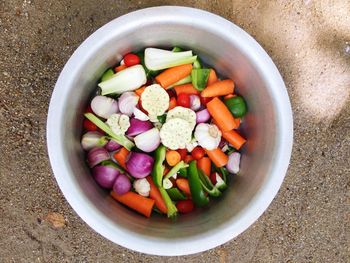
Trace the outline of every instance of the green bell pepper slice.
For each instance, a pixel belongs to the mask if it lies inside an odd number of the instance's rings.
[[[184,162],[185,161],[181,161],[178,163],[173,167],[172,168],[165,176],[164,178],[168,178],[172,176],[173,175],[178,173],[180,169],[187,168],[188,166],[189,165]]]
[[[177,188],[171,188],[166,190],[168,194],[173,201],[185,200],[188,198]]]
[[[165,168],[163,164],[165,160],[166,152],[166,147],[163,145],[161,145],[156,149],[155,154],[155,160],[152,171],[152,177],[153,181],[157,187],[162,187],[162,182],[164,170]]]
[[[245,100],[240,96],[237,96],[224,100],[224,102],[227,107],[235,118],[239,118],[244,116],[246,114],[247,110],[247,108]]]
[[[196,69],[192,69],[191,74],[193,87],[194,86],[197,90],[202,91],[206,86],[206,84],[208,80],[210,72],[210,69],[204,69],[198,68]]]
[[[186,178],[187,178],[187,173],[188,175],[187,168],[182,168],[178,170],[180,171],[178,172],[179,176]]]
[[[213,185],[209,177],[205,175],[203,171],[199,169],[198,168],[198,173],[202,186],[204,189],[210,196],[217,197],[221,195],[221,191],[217,187]]]
[[[188,170],[188,178],[192,199],[194,203],[197,207],[201,207],[205,206],[209,203],[209,199],[205,194],[203,190],[201,181],[199,177],[196,160],[194,160],[190,162]]]

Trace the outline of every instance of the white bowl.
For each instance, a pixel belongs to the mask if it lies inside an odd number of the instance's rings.
[[[158,255],[184,255],[203,251],[222,244],[237,236],[250,226],[267,208],[277,193],[284,178],[290,159],[293,137],[292,111],[284,83],[272,60],[254,39],[234,24],[216,15],[201,10],[185,7],[165,6],[143,9],[120,17],[103,26],[84,41],[67,62],[58,79],[50,103],[47,125],[47,136],[48,150],[52,168],[59,186],[67,200],[80,217],[97,232],[108,239],[120,245],[139,252]],[[83,111],[96,87],[97,82],[104,70],[118,62],[124,54],[146,47],[170,47],[175,45],[191,49],[223,75],[234,80],[237,86],[236,90],[245,97],[249,110],[242,126],[242,132],[248,140],[243,149],[240,175],[231,177],[230,185],[221,199],[214,202],[207,208],[189,215],[181,215],[175,222],[159,215],[147,219],[127,209],[115,201],[94,182],[86,165],[80,143],[82,129]]]

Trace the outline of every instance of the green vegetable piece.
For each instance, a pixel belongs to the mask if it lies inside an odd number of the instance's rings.
[[[191,75],[189,75],[184,78],[171,85],[168,87],[166,88],[168,89],[176,86],[185,84],[190,83],[192,82],[192,78]]]
[[[114,72],[112,69],[108,69],[108,70],[104,72],[101,78],[101,82],[105,81],[111,78],[112,76],[113,78]]]
[[[209,77],[210,71],[210,69],[192,69],[191,75],[192,79],[192,83],[195,88],[200,91],[202,91],[205,87]]]
[[[162,124],[164,124],[166,121],[166,114],[164,114],[160,116],[157,116],[158,121]]]
[[[156,149],[155,154],[155,160],[152,171],[152,177],[153,181],[157,187],[161,187],[162,186],[162,182],[164,170],[165,168],[163,164],[165,160],[166,152],[166,147],[163,145],[161,145]]]
[[[178,174],[182,177],[187,178],[187,168],[183,168],[179,169],[179,170]]]
[[[127,138],[127,137],[123,135],[119,135],[115,134],[107,124],[102,121],[92,113],[85,113],[84,116],[92,122],[98,127],[105,132],[111,137],[118,143],[123,146],[130,151],[134,146],[134,143]]]
[[[185,200],[188,198],[177,188],[171,188],[166,190],[168,194],[173,201]]]
[[[178,211],[176,207],[172,201],[166,190],[162,187],[158,187],[159,190],[166,205],[167,209],[167,214],[168,218],[175,218],[177,215],[177,211]]]
[[[178,163],[173,167],[172,168],[165,176],[164,178],[169,178],[173,175],[178,173],[180,169],[187,168],[188,166],[189,165],[184,162],[185,161],[181,161]]]
[[[226,100],[224,100],[225,105],[226,105],[234,117],[237,118],[243,117],[246,113],[247,112],[247,108],[245,100],[240,96],[235,96],[237,97],[233,97]]]
[[[199,177],[196,160],[190,161],[189,168],[188,178],[192,199],[194,203],[197,207],[201,207],[205,206],[209,203],[209,199],[205,194],[203,190],[201,181]]]
[[[215,186],[212,183],[208,176],[205,175],[202,170],[198,169],[198,173],[200,180],[201,184],[203,188],[210,196],[217,197],[221,195],[221,193],[219,189]]]
[[[193,68],[196,69],[201,69],[202,67],[202,66],[198,58],[197,59],[193,64]]]
[[[226,168],[222,167],[216,167],[214,164],[214,169],[217,173],[221,174],[222,178],[222,182],[217,182],[215,186],[220,190],[222,191],[226,189],[227,187],[227,179],[229,175],[229,173]]]
[[[178,47],[174,46],[176,47],[173,47],[172,52],[181,52],[184,50],[182,48]]]

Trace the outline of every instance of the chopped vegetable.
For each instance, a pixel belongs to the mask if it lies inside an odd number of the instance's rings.
[[[159,190],[167,207],[167,214],[168,218],[173,218],[177,216],[177,209],[175,205],[173,203],[167,192],[163,187],[159,187]]]
[[[112,188],[117,177],[120,173],[120,171],[111,166],[107,166],[100,165],[96,166],[92,169],[92,174],[97,183],[102,187],[106,189],[112,189]]]
[[[239,150],[246,141],[239,133],[234,130],[230,130],[232,131],[223,132],[222,134],[223,138],[227,140],[235,149]]]
[[[169,106],[169,96],[165,90],[159,85],[158,84],[154,84],[145,88],[145,89],[141,96],[141,102],[142,106],[148,113],[150,117],[153,116],[157,117],[162,115],[165,113]]]
[[[187,168],[183,168],[179,169],[179,173],[178,171],[179,176],[186,178],[187,178]]]
[[[211,160],[207,157],[203,157],[199,159],[197,159],[197,165],[198,169],[201,169],[204,173],[206,176],[210,176],[211,170]]]
[[[242,117],[246,114],[247,110],[246,104],[244,99],[240,96],[234,96],[236,97],[229,98],[224,100],[225,105],[226,105],[234,117],[238,118]]]
[[[179,52],[183,51],[183,49],[179,47],[174,47],[172,50],[172,52]]]
[[[197,58],[195,62],[194,60],[193,67],[195,69],[201,69],[202,67],[202,66],[198,58]]]
[[[142,87],[134,91],[139,97],[141,96],[146,87],[147,86],[142,86]]]
[[[133,113],[135,118],[142,121],[146,121],[149,120],[149,117],[144,113],[142,111],[135,107],[134,110],[134,112]],[[131,125],[132,127],[132,124]]]
[[[111,69],[109,69],[105,71],[101,78],[101,82],[105,81],[109,79],[114,75],[114,71]]]
[[[192,110],[184,107],[178,106],[173,109],[169,111],[168,112],[166,122],[170,121],[172,119],[179,118],[185,120],[189,125],[191,129],[191,131],[193,130],[196,124],[196,113]],[[183,147],[178,147],[181,148],[185,148]]]
[[[203,109],[203,110],[196,112],[196,122],[197,124],[202,123],[208,122],[210,119],[210,115],[208,110],[207,109]]]
[[[132,176],[136,178],[143,178],[151,174],[154,162],[154,159],[150,156],[144,153],[132,152],[129,158],[126,163],[126,166],[127,170],[130,174]]]
[[[184,194],[180,192],[178,188],[173,188],[175,187],[168,189],[167,188],[167,192],[171,199],[171,200],[176,201],[182,200],[186,200],[187,198]]]
[[[155,154],[155,161],[153,166],[152,175],[153,180],[156,186],[158,187],[162,186],[162,181],[164,170],[165,169],[163,164],[165,160],[166,156],[166,147],[162,145],[161,145],[156,149]]]
[[[176,164],[180,162],[181,158],[180,154],[177,151],[173,150],[169,150],[171,151],[167,151],[166,155],[166,159],[167,163],[171,166],[175,166]]]
[[[221,191],[215,186],[212,183],[209,177],[204,174],[202,170],[198,169],[198,173],[200,180],[201,185],[205,192],[209,194],[210,196],[217,197],[221,195]]]
[[[145,178],[141,178],[143,179],[138,179],[134,181],[133,186],[136,192],[141,195],[147,197],[149,196],[150,190],[150,185],[147,179]]]
[[[196,68],[198,69],[193,69],[191,73],[193,87],[194,86],[197,90],[202,91],[205,87],[209,77],[210,71],[209,69],[204,69]]]
[[[188,180],[184,178],[180,178],[176,179],[176,184],[179,189],[187,195],[190,196],[191,194],[191,192]]]
[[[123,59],[124,62],[127,67],[130,67],[135,65],[140,64],[140,59],[136,54],[130,53],[128,54],[126,54]]]
[[[101,147],[107,144],[107,140],[105,136],[104,136],[100,133],[96,131],[88,131],[88,132],[84,134],[81,140],[81,144],[83,149],[86,151],[90,150],[93,148],[97,147]]]
[[[218,81],[218,79],[216,73],[214,69],[210,69],[209,77],[207,82],[207,86],[211,85],[217,81]]]
[[[121,145],[112,139],[110,139],[108,143],[104,146],[106,150],[110,152],[115,151],[121,148]]]
[[[125,92],[119,97],[118,102],[120,112],[130,117],[133,113],[135,108],[138,103],[139,97],[133,92]]]
[[[117,152],[115,152],[113,156],[115,160],[116,160],[119,165],[125,169],[127,169],[126,164],[127,159],[128,161],[128,157],[130,152],[124,147],[122,148]]]
[[[194,209],[194,202],[193,204],[192,200],[181,200],[176,203],[176,206],[179,212],[184,214],[189,213]]]
[[[148,153],[153,151],[159,146],[160,142],[160,134],[158,129],[157,128],[153,128],[149,130],[138,135],[134,138],[134,142],[137,148],[138,148],[143,151]]]
[[[114,71],[117,73],[127,68],[128,67],[124,64],[122,64],[114,68]]]
[[[209,199],[205,194],[202,188],[201,181],[199,177],[197,166],[197,162],[194,160],[190,162],[189,167],[188,180],[191,194],[192,198],[193,201],[196,206],[201,207],[205,206],[209,203]]]
[[[110,156],[108,152],[105,148],[101,147],[96,147],[90,150],[89,151],[87,155],[87,161],[90,167],[91,168],[104,161],[110,159]]]
[[[165,124],[161,127],[160,132],[160,136],[162,144],[172,150],[176,150],[180,148],[185,148],[186,144],[190,142],[191,140],[192,129],[187,121],[184,120],[179,118],[174,118],[167,120]],[[178,108],[177,106],[175,109]]]
[[[216,123],[222,132],[224,132],[229,131],[236,128],[237,126],[236,122],[235,122],[234,118],[228,109],[225,105],[219,98],[215,97],[211,101],[207,103],[207,108],[209,112],[212,117],[216,122]]]
[[[212,150],[218,147],[220,143],[221,139],[221,133],[217,126],[213,124],[201,123],[197,125],[197,126],[194,133],[194,136],[198,142],[199,145],[204,148],[208,150]]]
[[[186,162],[184,163],[189,163],[193,160],[194,160],[192,156],[193,155],[187,155],[184,160]]]
[[[190,108],[191,104],[190,95],[185,93],[180,93],[177,98],[177,105],[182,107],[189,108]]]
[[[149,197],[156,201],[155,202],[156,207],[163,213],[167,213],[167,207],[159,190],[156,185],[155,185],[151,176],[147,176],[146,178],[150,186],[150,188]]]
[[[149,121],[142,121],[138,119],[134,118],[131,118],[130,121],[130,126],[126,132],[127,135],[132,137],[138,135],[147,131],[153,128],[153,126],[151,122]]]
[[[118,194],[112,191],[111,194],[112,197],[119,202],[140,213],[146,216],[146,217],[150,217],[155,202],[153,199],[147,198],[133,192],[128,192],[122,195],[118,195]]]
[[[102,95],[110,94],[113,93],[122,94],[123,92],[130,91],[137,89],[146,83],[147,80],[145,71],[142,65],[134,65],[136,66],[129,67],[117,73],[111,78],[98,84],[102,91]]]
[[[217,148],[213,150],[206,150],[206,152],[208,156],[211,160],[217,167],[221,167],[226,165],[228,161],[228,156],[224,154],[220,148]]]
[[[231,173],[236,174],[239,172],[240,159],[241,157],[240,153],[236,152],[234,152],[229,155],[228,163],[226,165],[227,170]]]
[[[111,115],[110,116],[106,122],[114,133],[118,135],[124,135],[130,126],[130,123],[129,118],[127,115],[115,113]]]
[[[165,190],[169,189],[173,187],[173,184],[170,179],[166,178],[164,178],[162,182],[162,185]]]
[[[128,177],[124,174],[119,174],[116,179],[113,186],[113,190],[116,194],[121,195],[122,195],[130,191],[131,189],[131,183]]]
[[[172,168],[164,177],[164,178],[168,178],[172,177],[178,173],[180,169],[186,168],[189,166],[183,161],[178,162],[173,168],[172,166]]]
[[[104,96],[95,96],[91,102],[91,108],[92,110],[96,115],[105,119],[107,119],[113,114],[118,112],[119,110],[118,104],[117,101],[111,98]]]
[[[192,84],[185,84],[183,85],[175,86],[174,89],[177,95],[177,96],[182,93],[198,95],[200,94],[198,90],[194,88]]]
[[[193,149],[198,146],[198,143],[196,139],[194,138],[192,138],[190,142],[186,144],[186,149],[188,152],[192,152]]]
[[[192,64],[184,64],[186,65],[182,65],[174,67],[169,68],[165,70],[161,73],[155,77],[155,79],[163,88],[167,88],[191,74],[192,66]]]
[[[88,119],[84,119],[83,124],[84,129],[87,131],[97,131],[98,129],[97,125],[96,125]]]
[[[197,95],[190,95],[190,108],[194,111],[196,111],[200,109],[201,107],[200,97]]]
[[[169,106],[168,110],[171,110],[177,106],[177,101],[175,97],[172,97],[169,102]]]
[[[218,81],[208,86],[201,92],[201,96],[204,97],[215,97],[224,96],[230,94],[232,94],[234,91],[234,83],[232,80],[228,79],[226,80],[224,80]]]
[[[178,52],[174,52],[166,50],[154,48],[146,48],[145,51],[145,64],[148,69],[153,70],[159,70],[173,67],[185,64],[193,63],[197,58],[197,56],[193,56],[191,51]]]

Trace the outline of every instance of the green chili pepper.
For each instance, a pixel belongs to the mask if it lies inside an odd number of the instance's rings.
[[[219,173],[222,177],[223,182],[217,182],[215,186],[220,190],[221,190],[221,191],[226,189],[227,187],[227,179],[229,175],[229,173],[226,168],[222,167],[216,167],[214,164],[214,168],[215,172]]]
[[[181,168],[178,173],[179,173],[180,176],[186,178],[187,178],[187,172],[188,174],[187,169],[188,168]]]
[[[106,70],[103,74],[101,78],[101,82],[105,81],[109,79],[114,75],[114,71],[111,69],[107,69],[109,70]]]
[[[239,117],[243,117],[246,113],[247,112],[247,108],[245,100],[240,96],[235,96],[237,97],[234,97],[224,100],[225,105],[226,105],[234,117],[239,118]]]
[[[162,124],[164,124],[166,121],[166,116],[168,115],[164,114],[160,116],[157,116],[158,121]]]
[[[155,161],[153,167],[152,173],[152,177],[154,182],[157,187],[161,187],[162,185],[162,181],[164,170],[165,169],[163,163],[165,159],[166,153],[166,147],[163,145],[162,145],[158,147],[155,152]]]
[[[192,160],[189,165],[188,178],[192,199],[196,206],[201,207],[205,206],[209,203],[209,199],[205,194],[202,188],[201,180],[200,179],[198,173],[197,164],[196,160]]]
[[[187,199],[185,195],[177,188],[171,188],[166,190],[170,197],[173,201],[185,200]]]
[[[218,187],[214,186],[211,181],[209,177],[204,174],[202,170],[198,169],[198,173],[202,186],[207,193],[211,196],[216,197],[220,196],[221,194],[220,189],[219,191]]]
[[[200,69],[192,69],[191,75],[192,79],[192,83],[195,88],[200,91],[202,91],[205,87],[209,77],[210,71],[210,69],[204,69],[198,68]]]
[[[189,165],[184,162],[185,161],[181,161],[178,163],[173,167],[172,168],[165,176],[164,178],[168,178],[174,175],[175,174],[177,174],[180,169],[187,168],[188,166]]]

